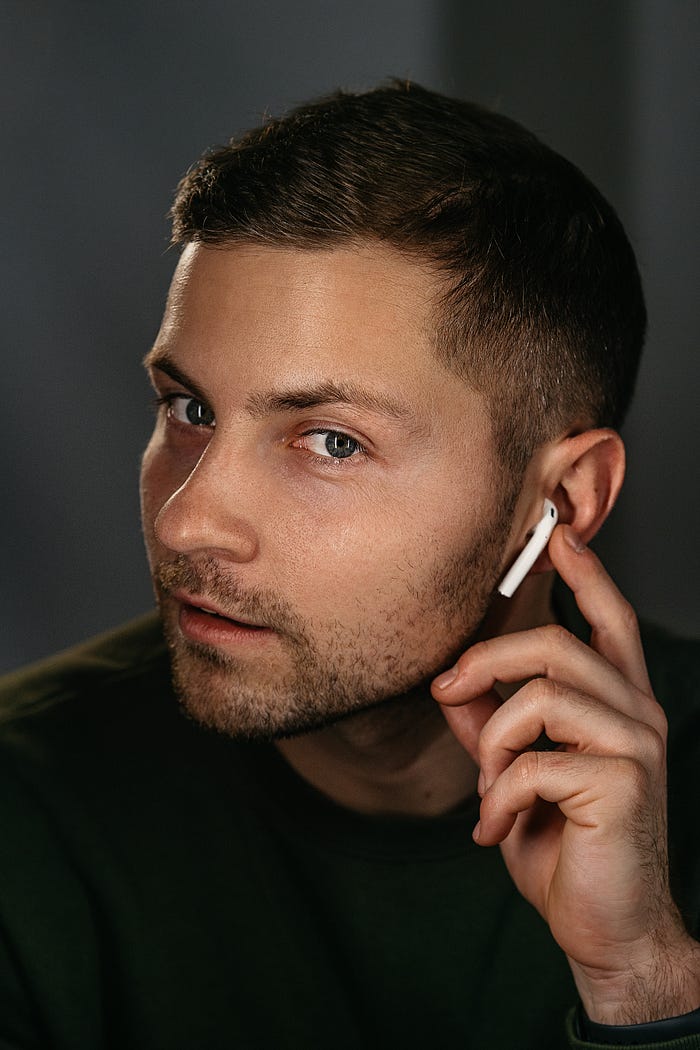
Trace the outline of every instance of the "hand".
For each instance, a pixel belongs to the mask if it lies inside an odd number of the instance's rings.
[[[499,844],[506,864],[520,892],[537,908],[568,958],[588,1017],[603,1024],[632,1024],[682,1014],[700,1006],[700,947],[685,930],[669,890],[666,839],[666,719],[650,688],[635,613],[617,590],[594,553],[582,545],[570,526],[558,526],[548,547],[551,561],[575,595],[578,606],[593,630],[589,647],[555,624],[474,644],[452,669],[433,683],[433,693],[454,733],[481,768],[479,787],[482,803],[474,838],[482,845]],[[526,681],[505,703],[499,700],[494,684]],[[537,750],[542,733],[558,746],[553,750]]]

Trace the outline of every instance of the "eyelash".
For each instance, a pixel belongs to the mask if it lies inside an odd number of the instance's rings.
[[[194,396],[178,393],[172,393],[158,396],[153,400],[153,404],[157,412],[161,407],[165,407],[169,413],[176,401],[191,401],[201,405],[205,409],[209,408],[206,404]],[[193,429],[198,429],[196,424],[191,423],[181,425],[188,425]],[[212,424],[200,424],[201,427],[214,426],[215,422]],[[182,423],[178,420],[175,420],[176,423]]]
[[[300,439],[316,435],[336,435],[350,440],[357,446],[356,451],[351,455],[343,457],[324,456],[314,452],[310,449],[304,449],[317,463],[326,468],[338,469],[338,464],[343,460],[358,460],[364,458],[367,452],[366,447],[356,438],[344,431],[330,426],[320,426],[310,428],[299,435]],[[176,401],[194,401],[206,408],[205,404],[193,396],[180,393],[171,393],[158,396],[152,400],[156,410],[165,407],[168,412]],[[188,426],[193,430],[198,429],[197,424],[180,424]],[[199,424],[204,428],[208,424]],[[175,423],[182,423],[178,419]]]
[[[357,461],[363,459],[367,453],[367,449],[359,440],[343,430],[328,426],[318,426],[309,429],[300,434],[299,439],[315,435],[335,435],[339,437],[349,439],[356,447],[356,451],[351,455],[334,457],[330,455],[326,456],[315,453],[310,449],[304,450],[325,468],[333,464],[333,469],[338,469],[336,465],[344,460],[353,460]]]

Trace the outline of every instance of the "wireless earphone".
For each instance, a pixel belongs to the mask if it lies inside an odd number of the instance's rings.
[[[514,593],[547,545],[558,520],[558,514],[556,506],[548,499],[544,499],[544,515],[535,527],[529,540],[524,548],[502,580],[498,588],[499,593],[506,597],[511,597]]]

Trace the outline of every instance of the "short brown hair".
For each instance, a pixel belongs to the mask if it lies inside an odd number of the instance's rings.
[[[514,121],[464,101],[448,98],[412,83],[395,81],[362,94],[340,92],[304,105],[204,155],[179,184],[172,211],[174,243],[200,241],[213,246],[245,241],[310,249],[376,239],[433,265],[444,277],[444,292],[436,306],[436,350],[457,373],[489,397],[497,448],[504,464],[520,474],[538,445],[564,432],[595,426],[620,426],[633,391],[646,325],[644,300],[634,254],[616,213],[595,187],[575,167]]]

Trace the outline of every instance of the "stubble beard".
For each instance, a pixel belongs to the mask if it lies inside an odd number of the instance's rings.
[[[408,559],[395,570],[402,584],[385,606],[373,607],[364,619],[362,597],[357,600],[351,625],[333,617],[311,623],[271,590],[243,588],[211,557],[192,559],[182,556],[156,566],[154,576],[166,640],[170,649],[174,691],[187,714],[197,722],[238,739],[274,740],[322,729],[352,715],[407,696],[428,695],[429,681],[467,648],[478,632],[494,593],[507,536],[513,500],[507,498],[488,519],[488,526],[480,530],[468,549],[456,550],[439,564],[417,566]],[[219,606],[275,630],[277,638],[269,661],[264,653],[257,663],[250,655],[243,659],[183,638],[177,623],[177,605],[168,594],[178,588],[207,597]]]

